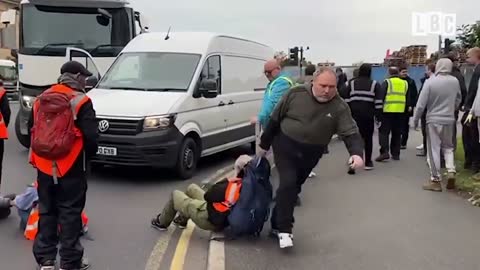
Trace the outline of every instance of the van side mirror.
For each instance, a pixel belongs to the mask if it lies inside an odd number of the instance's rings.
[[[96,76],[91,76],[86,79],[86,84],[85,89],[87,92],[92,89],[96,86],[99,80]]]
[[[204,97],[207,98],[214,98],[218,96],[217,83],[217,81],[215,80],[209,79],[205,79],[201,81],[199,88],[199,94]]]

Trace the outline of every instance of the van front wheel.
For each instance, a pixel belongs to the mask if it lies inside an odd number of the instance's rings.
[[[196,170],[199,155],[198,152],[198,147],[195,141],[191,137],[186,137],[181,145],[176,166],[176,170],[178,174],[181,178],[185,180],[191,178]]]

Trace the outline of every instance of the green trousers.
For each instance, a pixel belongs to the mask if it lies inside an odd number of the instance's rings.
[[[167,227],[171,224],[178,212],[183,217],[191,220],[200,228],[204,230],[215,231],[215,226],[211,224],[208,220],[207,202],[204,199],[205,191],[195,184],[190,184],[185,192],[176,190],[172,192],[171,198],[165,206],[159,219],[161,225]]]

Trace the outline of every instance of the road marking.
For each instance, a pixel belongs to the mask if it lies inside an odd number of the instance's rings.
[[[194,223],[190,220],[189,219],[187,226],[183,231],[177,245],[173,258],[171,263],[170,270],[183,270],[186,255],[187,251],[193,231],[195,227]]]
[[[207,270],[225,270],[226,267],[225,262],[225,250],[224,233],[212,233],[209,244],[209,248],[207,258]],[[266,158],[271,162],[271,171],[277,166],[273,162],[273,155]]]
[[[171,239],[172,235],[175,230],[176,229],[172,229],[172,228],[162,233],[157,242],[150,255],[146,265],[145,270],[159,270],[166,250]],[[228,176],[233,170],[231,164],[213,174],[209,182],[215,182],[220,180],[223,178]],[[196,226],[192,223],[193,227],[192,230]],[[206,182],[201,183],[206,185]],[[176,248],[178,250],[178,243]],[[183,235],[184,231],[182,234]]]
[[[164,255],[174,230],[172,229],[173,230],[168,230],[162,233],[155,246],[151,253],[146,265],[145,270],[159,270]]]

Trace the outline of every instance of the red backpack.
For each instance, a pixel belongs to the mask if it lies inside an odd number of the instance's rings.
[[[67,94],[52,89],[48,89],[38,97],[34,109],[34,125],[31,131],[31,149],[38,156],[52,161],[61,159],[67,156],[70,152],[74,144],[77,134],[74,123],[76,116],[74,105],[72,101],[79,93],[74,92]]]

